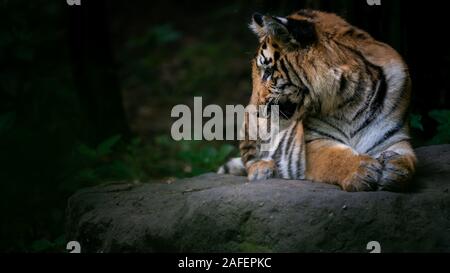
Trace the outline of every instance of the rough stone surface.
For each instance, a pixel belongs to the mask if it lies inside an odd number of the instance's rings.
[[[212,174],[176,181],[172,183],[112,184],[81,190],[69,199],[67,211],[67,239],[80,241],[83,252],[272,252],[368,252],[365,247],[369,241],[379,241],[382,252],[450,252],[450,145],[418,148],[417,152],[420,162],[419,169],[414,181],[414,190],[409,193],[371,192],[347,193],[332,185],[302,181],[273,180],[248,183],[245,178]]]

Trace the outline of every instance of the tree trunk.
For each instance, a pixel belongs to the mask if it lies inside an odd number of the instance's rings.
[[[109,30],[108,6],[104,0],[98,0],[94,1],[81,1],[81,6],[71,6],[69,16],[69,35],[73,75],[86,125],[85,130],[82,134],[89,143],[96,144],[113,135],[119,134],[125,137],[129,135],[129,130],[126,119],[124,110],[118,76],[114,61]]]

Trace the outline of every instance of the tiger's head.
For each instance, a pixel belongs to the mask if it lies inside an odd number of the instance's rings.
[[[279,17],[257,14],[253,15],[250,27],[259,39],[259,45],[252,63],[253,92],[254,102],[259,105],[279,105],[280,117],[290,119],[295,115],[300,118],[307,114],[318,112],[325,113],[346,99],[337,95],[338,88],[355,88],[359,76],[353,72],[364,66],[364,61],[355,54],[354,49],[362,40],[368,40],[372,39],[368,34],[352,26],[336,15],[318,11],[302,10],[286,17]]]

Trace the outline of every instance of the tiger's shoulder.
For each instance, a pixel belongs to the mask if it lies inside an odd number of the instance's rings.
[[[369,62],[377,66],[386,67],[394,64],[401,67],[407,72],[408,68],[405,62],[399,53],[389,45],[374,38],[367,32],[349,23],[341,17],[333,13],[329,13],[315,10],[301,10],[287,17],[298,20],[311,20],[315,24],[318,39],[325,40],[327,41],[321,44],[326,44],[331,40],[357,52]]]

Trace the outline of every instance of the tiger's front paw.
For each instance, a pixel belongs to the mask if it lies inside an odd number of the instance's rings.
[[[381,176],[382,170],[382,165],[379,161],[368,156],[361,156],[361,160],[359,165],[356,170],[352,173],[343,181],[341,185],[344,190],[349,192],[372,191],[377,189],[378,182]]]
[[[269,179],[274,177],[276,171],[275,164],[273,160],[268,161],[264,160],[261,160],[254,163],[249,167],[248,172],[248,180],[250,181],[263,180]]]
[[[379,190],[392,191],[403,191],[406,187],[412,176],[413,172],[410,167],[407,156],[404,156],[392,151],[384,151],[377,160],[383,165],[382,174],[379,183]]]

